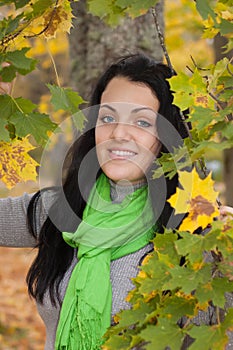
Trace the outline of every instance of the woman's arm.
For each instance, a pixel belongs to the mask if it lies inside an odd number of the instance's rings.
[[[11,197],[0,199],[0,246],[23,247],[34,247],[36,244],[36,240],[32,236],[29,231],[27,220],[27,210],[28,206],[33,194],[29,194],[25,193],[23,196],[17,197]]]

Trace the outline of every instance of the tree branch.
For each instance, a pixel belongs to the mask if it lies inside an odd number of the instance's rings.
[[[167,49],[165,43],[164,37],[159,24],[156,11],[156,6],[151,8],[152,12],[152,13],[154,20],[157,33],[159,38],[160,44],[164,53],[164,55],[166,59],[167,64],[171,70],[172,71],[172,75],[174,75],[176,74],[171,62]]]

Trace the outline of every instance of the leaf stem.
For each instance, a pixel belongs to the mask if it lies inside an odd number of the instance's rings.
[[[61,87],[60,81],[56,65],[55,61],[51,52],[49,48],[47,40],[46,41],[46,48],[52,63],[56,77],[57,83],[58,86]]]
[[[10,96],[12,100],[16,106],[19,111],[23,114],[26,114],[18,104],[16,100],[13,96]]]

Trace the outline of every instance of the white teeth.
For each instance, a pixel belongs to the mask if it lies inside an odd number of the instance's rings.
[[[112,150],[111,152],[116,155],[119,156],[133,156],[136,154],[133,152],[128,151],[116,150]]]

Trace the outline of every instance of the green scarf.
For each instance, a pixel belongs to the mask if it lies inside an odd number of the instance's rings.
[[[134,252],[143,247],[152,239],[155,227],[154,222],[154,217],[148,194],[147,186],[143,186],[125,197],[121,204],[111,203],[109,181],[104,174],[101,174],[90,194],[83,215],[83,219],[75,233],[63,233],[64,240],[70,245],[78,248],[78,262],[71,275],[62,306],[56,335],[55,350],[99,350],[103,341],[102,337],[110,325],[111,319],[111,309],[112,297],[110,277],[110,261]]]

